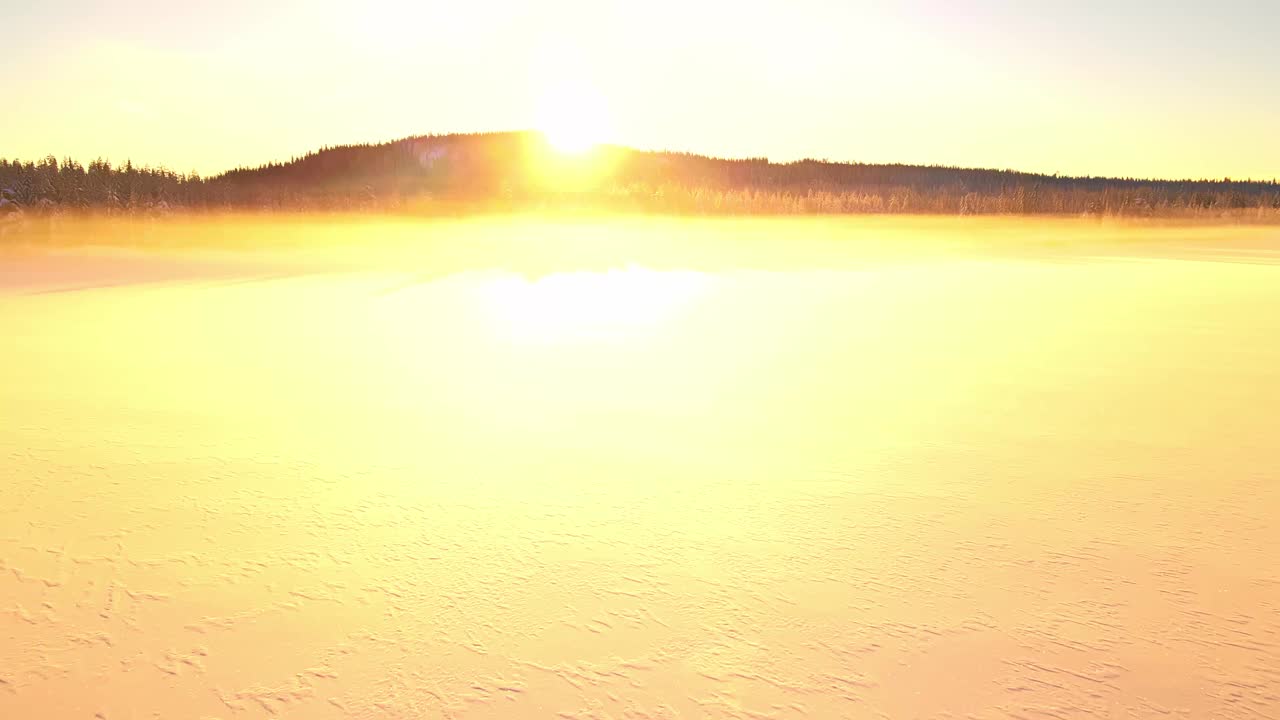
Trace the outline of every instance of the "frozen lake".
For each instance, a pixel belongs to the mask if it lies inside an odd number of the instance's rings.
[[[873,718],[1280,717],[1280,257],[1280,230],[1005,220],[511,220],[463,222],[176,221],[138,228],[70,224],[59,240],[5,238],[0,269],[0,718]]]

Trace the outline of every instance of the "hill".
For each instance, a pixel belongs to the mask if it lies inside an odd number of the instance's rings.
[[[160,168],[114,167],[103,159],[84,165],[50,156],[39,162],[0,161],[0,213],[102,210],[109,212],[164,212],[175,208],[296,210],[347,209],[432,212],[582,207],[627,211],[685,213],[817,213],[1090,214],[1136,216],[1280,216],[1280,184],[1274,181],[1186,180],[1054,176],[1005,170],[829,162],[812,160],[776,164],[762,158],[722,159],[682,153],[641,151],[608,145],[581,155],[558,155],[534,132],[417,136],[380,144],[327,147],[298,158],[251,168],[238,168],[208,179]]]

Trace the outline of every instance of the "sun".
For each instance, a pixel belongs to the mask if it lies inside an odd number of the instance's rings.
[[[594,149],[599,143],[598,135],[591,128],[572,121],[567,121],[549,125],[543,128],[542,133],[549,145],[557,152],[568,155],[582,155]]]
[[[606,115],[603,100],[599,93],[584,85],[563,80],[555,87],[547,91],[541,102],[538,120],[538,129],[553,150],[566,155],[580,155],[588,153],[606,141],[607,129]]]

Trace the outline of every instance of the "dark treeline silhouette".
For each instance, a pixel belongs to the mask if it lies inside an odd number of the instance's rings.
[[[86,166],[50,156],[38,162],[0,161],[0,214],[88,211],[131,213],[164,213],[174,210],[379,210],[398,211],[535,209],[561,206],[644,212],[749,214],[826,213],[1058,214],[1141,216],[1235,216],[1280,217],[1280,184],[1274,181],[1184,180],[1052,176],[1004,170],[970,169],[940,166],[881,165],[810,160],[776,164],[763,159],[725,160],[683,153],[637,151],[616,146],[601,147],[584,158],[556,157],[535,133],[492,133],[412,137],[388,143],[329,147],[289,161],[233,170],[211,178],[97,160]]]

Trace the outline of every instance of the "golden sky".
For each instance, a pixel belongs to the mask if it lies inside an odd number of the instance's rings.
[[[0,82],[0,155],[28,159],[50,154],[88,160],[97,156],[207,173],[297,155],[327,145],[388,140],[409,135],[570,125],[598,139],[649,149],[673,149],[730,157],[757,156],[1013,168],[1050,173],[1271,179],[1280,176],[1280,46],[1272,34],[1280,24],[1280,4],[1231,0],[1192,8],[1154,0],[1062,3],[922,0],[890,4],[853,0],[604,2],[583,0],[447,2],[288,0],[271,4],[240,0],[206,3],[54,0],[5,10],[0,39],[5,57]]]

